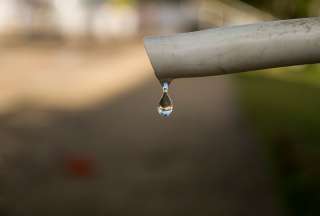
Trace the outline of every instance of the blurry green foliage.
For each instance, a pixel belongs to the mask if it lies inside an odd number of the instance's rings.
[[[132,5],[136,4],[137,1],[135,0],[112,0],[112,2],[113,2],[120,5]]]
[[[320,121],[320,99],[320,65],[309,65],[294,67],[282,68],[263,71],[238,76],[237,82],[239,89],[241,101],[244,112],[253,125],[262,142],[266,144],[271,160],[272,167],[276,177],[277,176],[279,189],[286,204],[288,215],[301,216],[309,216],[320,215],[320,168],[320,135],[319,131]],[[245,2],[270,13],[279,18],[291,18],[306,17],[312,15],[317,15],[320,11],[320,0],[242,0]]]
[[[259,72],[248,74],[238,76],[237,82],[239,89],[243,109],[246,115],[251,122],[262,141],[266,144],[269,151],[275,176],[277,176],[279,189],[286,204],[288,211],[288,215],[304,216],[307,215],[320,215],[320,210],[319,206],[320,198],[320,155],[320,135],[319,131],[320,121],[320,115],[319,111],[320,107],[320,73],[319,66],[315,65],[311,66],[278,69],[274,71]]]
[[[317,4],[320,0],[243,0],[243,2],[245,2],[254,6],[260,9],[267,11],[280,18],[290,18],[305,17],[309,15],[310,10],[312,6]]]

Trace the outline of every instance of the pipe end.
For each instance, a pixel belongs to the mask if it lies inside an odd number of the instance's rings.
[[[158,37],[146,36],[148,37],[144,37],[144,46],[150,62],[154,71],[155,75],[160,82],[166,81],[170,82],[170,80],[163,77],[162,77],[160,72],[159,65],[156,60],[158,59],[159,52],[159,48],[161,48],[157,46],[158,42]]]

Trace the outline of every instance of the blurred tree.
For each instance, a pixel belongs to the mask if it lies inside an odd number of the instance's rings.
[[[106,1],[111,2],[118,5],[126,5],[130,6],[135,5],[137,1],[135,0],[108,0]]]
[[[153,2],[180,2],[178,3],[182,2],[180,3],[187,1],[185,0],[153,0]],[[137,0],[142,3],[145,2],[150,2],[150,0]]]
[[[312,6],[317,5],[320,1],[318,0],[280,0],[282,1],[276,0],[243,0],[243,2],[245,2],[254,6],[258,8],[269,12],[279,18],[292,18],[305,17],[310,15],[310,11]]]

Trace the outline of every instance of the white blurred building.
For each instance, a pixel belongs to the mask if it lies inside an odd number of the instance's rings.
[[[64,34],[71,35],[84,34],[85,30],[85,9],[79,0],[53,0],[53,18],[55,21],[56,27],[60,32]]]
[[[139,25],[138,14],[136,8],[122,5],[118,5],[99,0],[93,0],[89,2],[89,0],[53,0],[53,14],[57,30],[67,37],[80,36],[91,36],[98,39],[102,39],[110,37],[128,37],[134,35],[138,32]]]
[[[0,0],[0,33],[4,33],[9,31],[17,27],[17,11],[18,13],[17,6],[17,2],[14,0]]]
[[[51,31],[66,37],[79,37],[91,35],[93,38],[120,37],[125,37],[134,35],[138,32],[139,24],[139,16],[136,8],[127,6],[110,3],[100,0],[0,0],[0,33],[13,32],[21,32],[35,31],[40,32],[45,29],[46,32]]]

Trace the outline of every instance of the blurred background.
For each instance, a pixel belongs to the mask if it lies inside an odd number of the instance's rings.
[[[152,215],[224,215],[228,216],[255,215],[320,215],[320,134],[317,130],[320,126],[319,103],[316,97],[320,92],[320,66],[313,65],[276,69],[233,75],[192,79],[175,80],[170,89],[175,105],[174,115],[166,120],[160,117],[156,110],[161,91],[143,47],[143,37],[147,35],[163,35],[229,25],[237,25],[269,20],[315,16],[320,15],[320,0],[161,0],[0,0],[0,216],[109,215],[113,216]]]

